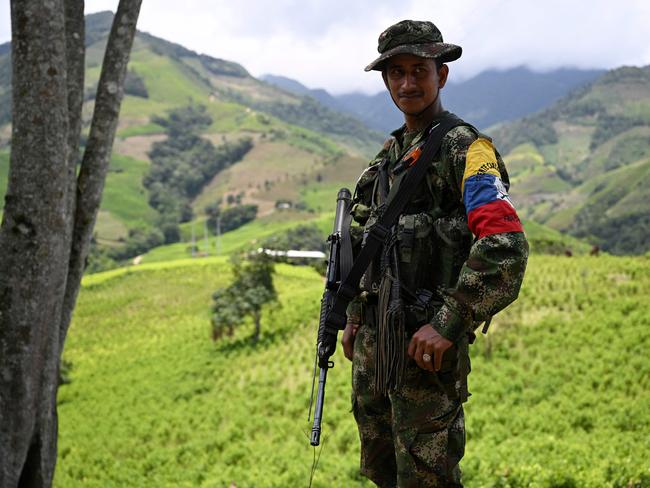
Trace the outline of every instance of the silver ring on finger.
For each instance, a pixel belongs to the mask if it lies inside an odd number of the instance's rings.
[[[422,360],[425,362],[431,362],[431,356],[429,354],[425,353],[424,353],[422,357]]]

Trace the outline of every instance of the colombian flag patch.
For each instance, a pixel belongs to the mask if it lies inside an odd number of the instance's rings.
[[[507,232],[524,232],[513,205],[508,196],[507,190],[501,180],[495,151],[490,141],[480,137],[469,147],[466,157],[466,167],[462,182],[463,200],[468,216],[468,225],[473,234],[479,238],[493,234]]]

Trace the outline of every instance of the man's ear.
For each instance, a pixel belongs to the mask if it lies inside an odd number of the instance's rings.
[[[438,71],[439,83],[439,88],[443,88],[445,86],[449,72],[449,69],[447,64],[443,64]]]

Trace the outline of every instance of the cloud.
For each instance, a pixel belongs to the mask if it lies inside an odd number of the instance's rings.
[[[293,77],[311,87],[323,87],[335,93],[357,90],[375,92],[384,89],[380,77],[375,73],[365,73],[362,68],[377,55],[376,44],[379,33],[388,26],[406,18],[433,20],[442,31],[446,41],[462,45],[463,57],[451,66],[451,81],[465,79],[489,68],[503,69],[523,65],[539,70],[547,70],[564,66],[587,68],[611,68],[626,64],[643,65],[650,63],[650,45],[646,41],[650,15],[650,3],[645,0],[592,0],[588,2],[571,0],[404,0],[398,2],[390,0],[276,0],[272,2],[257,0],[144,0],[138,28],[197,51],[241,63],[254,75],[270,73]],[[0,0],[0,42],[9,38],[9,0]],[[86,0],[87,13],[116,8],[118,0]]]

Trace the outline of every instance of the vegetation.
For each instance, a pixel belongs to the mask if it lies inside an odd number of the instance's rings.
[[[134,70],[128,70],[126,78],[124,88],[125,94],[143,98],[148,98],[148,92],[145,85],[144,81]]]
[[[233,143],[225,143],[217,149],[209,140],[199,136],[200,132],[210,126],[212,121],[204,106],[191,106],[173,110],[167,118],[153,117],[152,122],[166,128],[168,136],[164,141],[154,143],[149,155],[152,162],[151,168],[144,180],[145,187],[149,190],[149,204],[160,213],[159,226],[163,232],[166,243],[177,242],[181,236],[177,227],[178,223],[190,221],[193,216],[190,202],[215,175],[244,156],[252,147],[252,140],[245,137]]]
[[[499,131],[495,131],[494,136],[498,143],[498,148],[506,154],[516,147],[522,144],[531,143],[538,147],[548,144],[555,144],[558,140],[558,136],[552,125],[552,120],[549,118],[531,116],[533,117],[527,117],[516,123],[516,131],[506,127]]]
[[[342,140],[354,140],[356,144],[370,149],[380,144],[382,140],[381,134],[367,129],[362,122],[352,117],[333,110],[323,105],[310,96],[302,96],[299,103],[264,102],[251,103],[257,109],[271,114],[281,120],[310,129],[317,132],[331,134]],[[245,100],[237,100],[243,102]]]
[[[277,250],[299,250],[318,251],[325,252],[327,248],[326,240],[326,236],[319,227],[313,224],[303,224],[282,232],[277,233],[269,237],[262,242],[262,247],[266,249]]]
[[[648,166],[650,153],[650,68],[628,68],[609,71],[590,85],[580,88],[544,111],[493,131],[498,148],[506,153],[512,151],[505,159],[513,161],[514,172],[512,192],[523,216],[568,232],[609,252],[642,254],[650,249],[648,234]],[[542,156],[540,162],[524,155],[523,147],[529,156],[536,152]]]
[[[215,345],[210,341],[209,308],[213,289],[233,283],[232,271],[223,257],[119,269],[86,278],[66,349],[66,358],[73,363],[72,382],[60,389],[60,457],[55,487],[100,486],[240,486],[306,486],[313,458],[306,419],[322,279],[309,268],[278,265],[274,279],[281,307],[265,320],[266,331],[255,345],[249,339],[255,329],[252,320],[244,321],[231,337],[224,337]],[[480,336],[472,347],[471,398],[467,405],[468,448],[463,465],[466,486],[531,487],[650,487],[648,434],[650,430],[650,365],[644,352],[650,347],[650,305],[645,296],[650,283],[649,258],[585,257],[549,257],[533,255],[519,300],[494,319],[487,336]],[[349,406],[349,365],[339,348],[333,359],[337,363],[328,378],[322,453],[313,486],[372,486],[358,476],[358,437]]]
[[[259,339],[261,331],[261,317],[263,307],[268,304],[277,301],[277,293],[273,282],[274,266],[273,260],[263,253],[249,255],[245,260],[238,256],[232,257],[234,281],[228,286],[217,289],[212,296],[213,301],[212,310],[212,337],[215,342],[224,335],[232,336],[235,328],[244,322],[246,317],[252,317],[255,327],[252,338],[255,342]]]
[[[324,214],[317,216],[306,214],[283,212],[281,216],[286,216],[286,219],[279,219],[274,216],[256,219],[236,230],[223,234],[217,243],[210,244],[210,248],[202,251],[208,254],[215,253],[229,255],[234,252],[258,248],[261,240],[276,234],[287,231],[305,222],[315,223],[324,235],[331,231],[333,214]],[[191,256],[191,247],[185,242],[161,246],[150,251],[143,256],[142,261],[146,263],[159,263],[165,261],[185,260]],[[203,245],[199,241],[199,246]]]
[[[208,218],[207,223],[211,233],[215,233],[218,226],[220,231],[225,233],[236,229],[256,219],[259,206],[252,204],[239,205],[241,204],[234,205],[222,210],[218,204],[214,204],[205,208]]]

